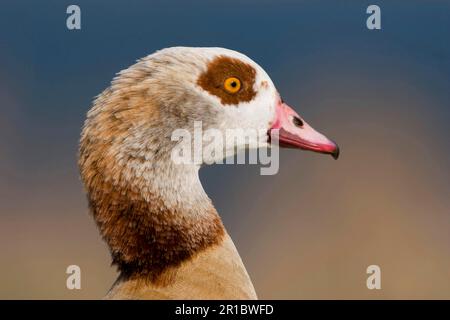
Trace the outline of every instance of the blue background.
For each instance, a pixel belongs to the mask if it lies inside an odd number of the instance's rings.
[[[449,198],[450,44],[450,1],[235,1],[45,1],[2,1],[0,7],[0,268],[0,298],[101,298],[116,277],[106,246],[101,240],[88,211],[75,162],[80,129],[93,98],[108,86],[115,73],[133,64],[135,60],[158,49],[171,46],[220,46],[243,52],[261,65],[269,74],[286,101],[317,129],[338,142],[343,151],[338,162],[319,154],[282,149],[280,171],[276,176],[260,176],[256,165],[212,166],[202,169],[201,178],[239,249],[260,298],[450,298],[450,202]],[[82,272],[82,291],[70,291],[65,288],[65,268],[70,264],[80,265]],[[366,285],[366,267],[372,264],[380,265],[382,272],[382,290],[367,290]],[[81,6],[82,30],[71,31],[66,28],[66,9],[71,3]],[[366,29],[366,9],[371,3],[381,6],[382,30]]]

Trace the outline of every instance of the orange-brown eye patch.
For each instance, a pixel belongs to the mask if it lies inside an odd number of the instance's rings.
[[[218,97],[223,105],[231,105],[250,101],[255,97],[256,93],[253,88],[255,81],[256,71],[252,66],[238,59],[225,56],[219,56],[208,64],[207,71],[200,75],[198,81],[198,85],[208,92]],[[239,82],[239,89],[235,91],[231,84],[233,79],[237,79]]]

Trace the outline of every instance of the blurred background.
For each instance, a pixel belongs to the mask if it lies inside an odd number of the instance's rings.
[[[255,60],[269,73],[286,101],[317,129],[338,142],[341,147],[341,157],[337,162],[328,156],[293,150],[281,150],[280,171],[276,176],[260,176],[258,165],[212,166],[202,169],[201,177],[240,253],[261,299],[398,299],[425,298],[450,299],[450,152],[449,133],[450,111],[450,1],[444,1],[275,1],[144,1],[7,1],[0,5],[0,298],[63,299],[102,298],[118,275],[110,263],[110,256],[88,212],[76,164],[80,128],[93,98],[108,86],[115,73],[155,50],[171,46],[219,46],[241,51]],[[72,32],[66,28],[66,6],[76,3],[81,7],[82,30]],[[80,265],[82,272],[82,290],[66,290],[66,267],[71,264]],[[368,30],[366,9],[371,3],[381,6],[382,30]],[[366,268],[373,264],[380,265],[382,290],[368,290]]]

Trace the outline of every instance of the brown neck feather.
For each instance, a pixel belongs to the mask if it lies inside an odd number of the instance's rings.
[[[165,270],[176,267],[190,259],[197,253],[221,241],[225,232],[221,220],[198,180],[198,168],[176,166],[170,159],[170,155],[172,147],[170,137],[171,130],[170,123],[176,127],[177,118],[172,119],[170,112],[160,117],[159,91],[149,92],[148,88],[155,88],[155,84],[142,62],[128,69],[113,81],[112,86],[106,90],[96,99],[85,123],[80,142],[79,165],[82,179],[88,194],[89,206],[102,236],[109,245],[113,260],[113,264],[117,265],[122,277],[143,277],[155,282]],[[146,119],[146,126],[142,125],[142,119]]]
[[[170,267],[176,267],[193,257],[197,253],[220,242],[224,234],[224,228],[218,215],[213,207],[196,214],[186,214],[178,209],[169,209],[158,195],[151,195],[149,200],[127,189],[120,190],[105,181],[95,189],[90,191],[88,197],[91,210],[103,237],[110,247],[113,260],[113,264],[117,265],[122,277],[130,278],[139,277],[146,277],[152,282],[156,282],[161,274]]]

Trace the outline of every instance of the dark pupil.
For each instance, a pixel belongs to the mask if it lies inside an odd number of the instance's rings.
[[[237,85],[237,82],[233,81],[231,84],[231,85],[234,89]]]

